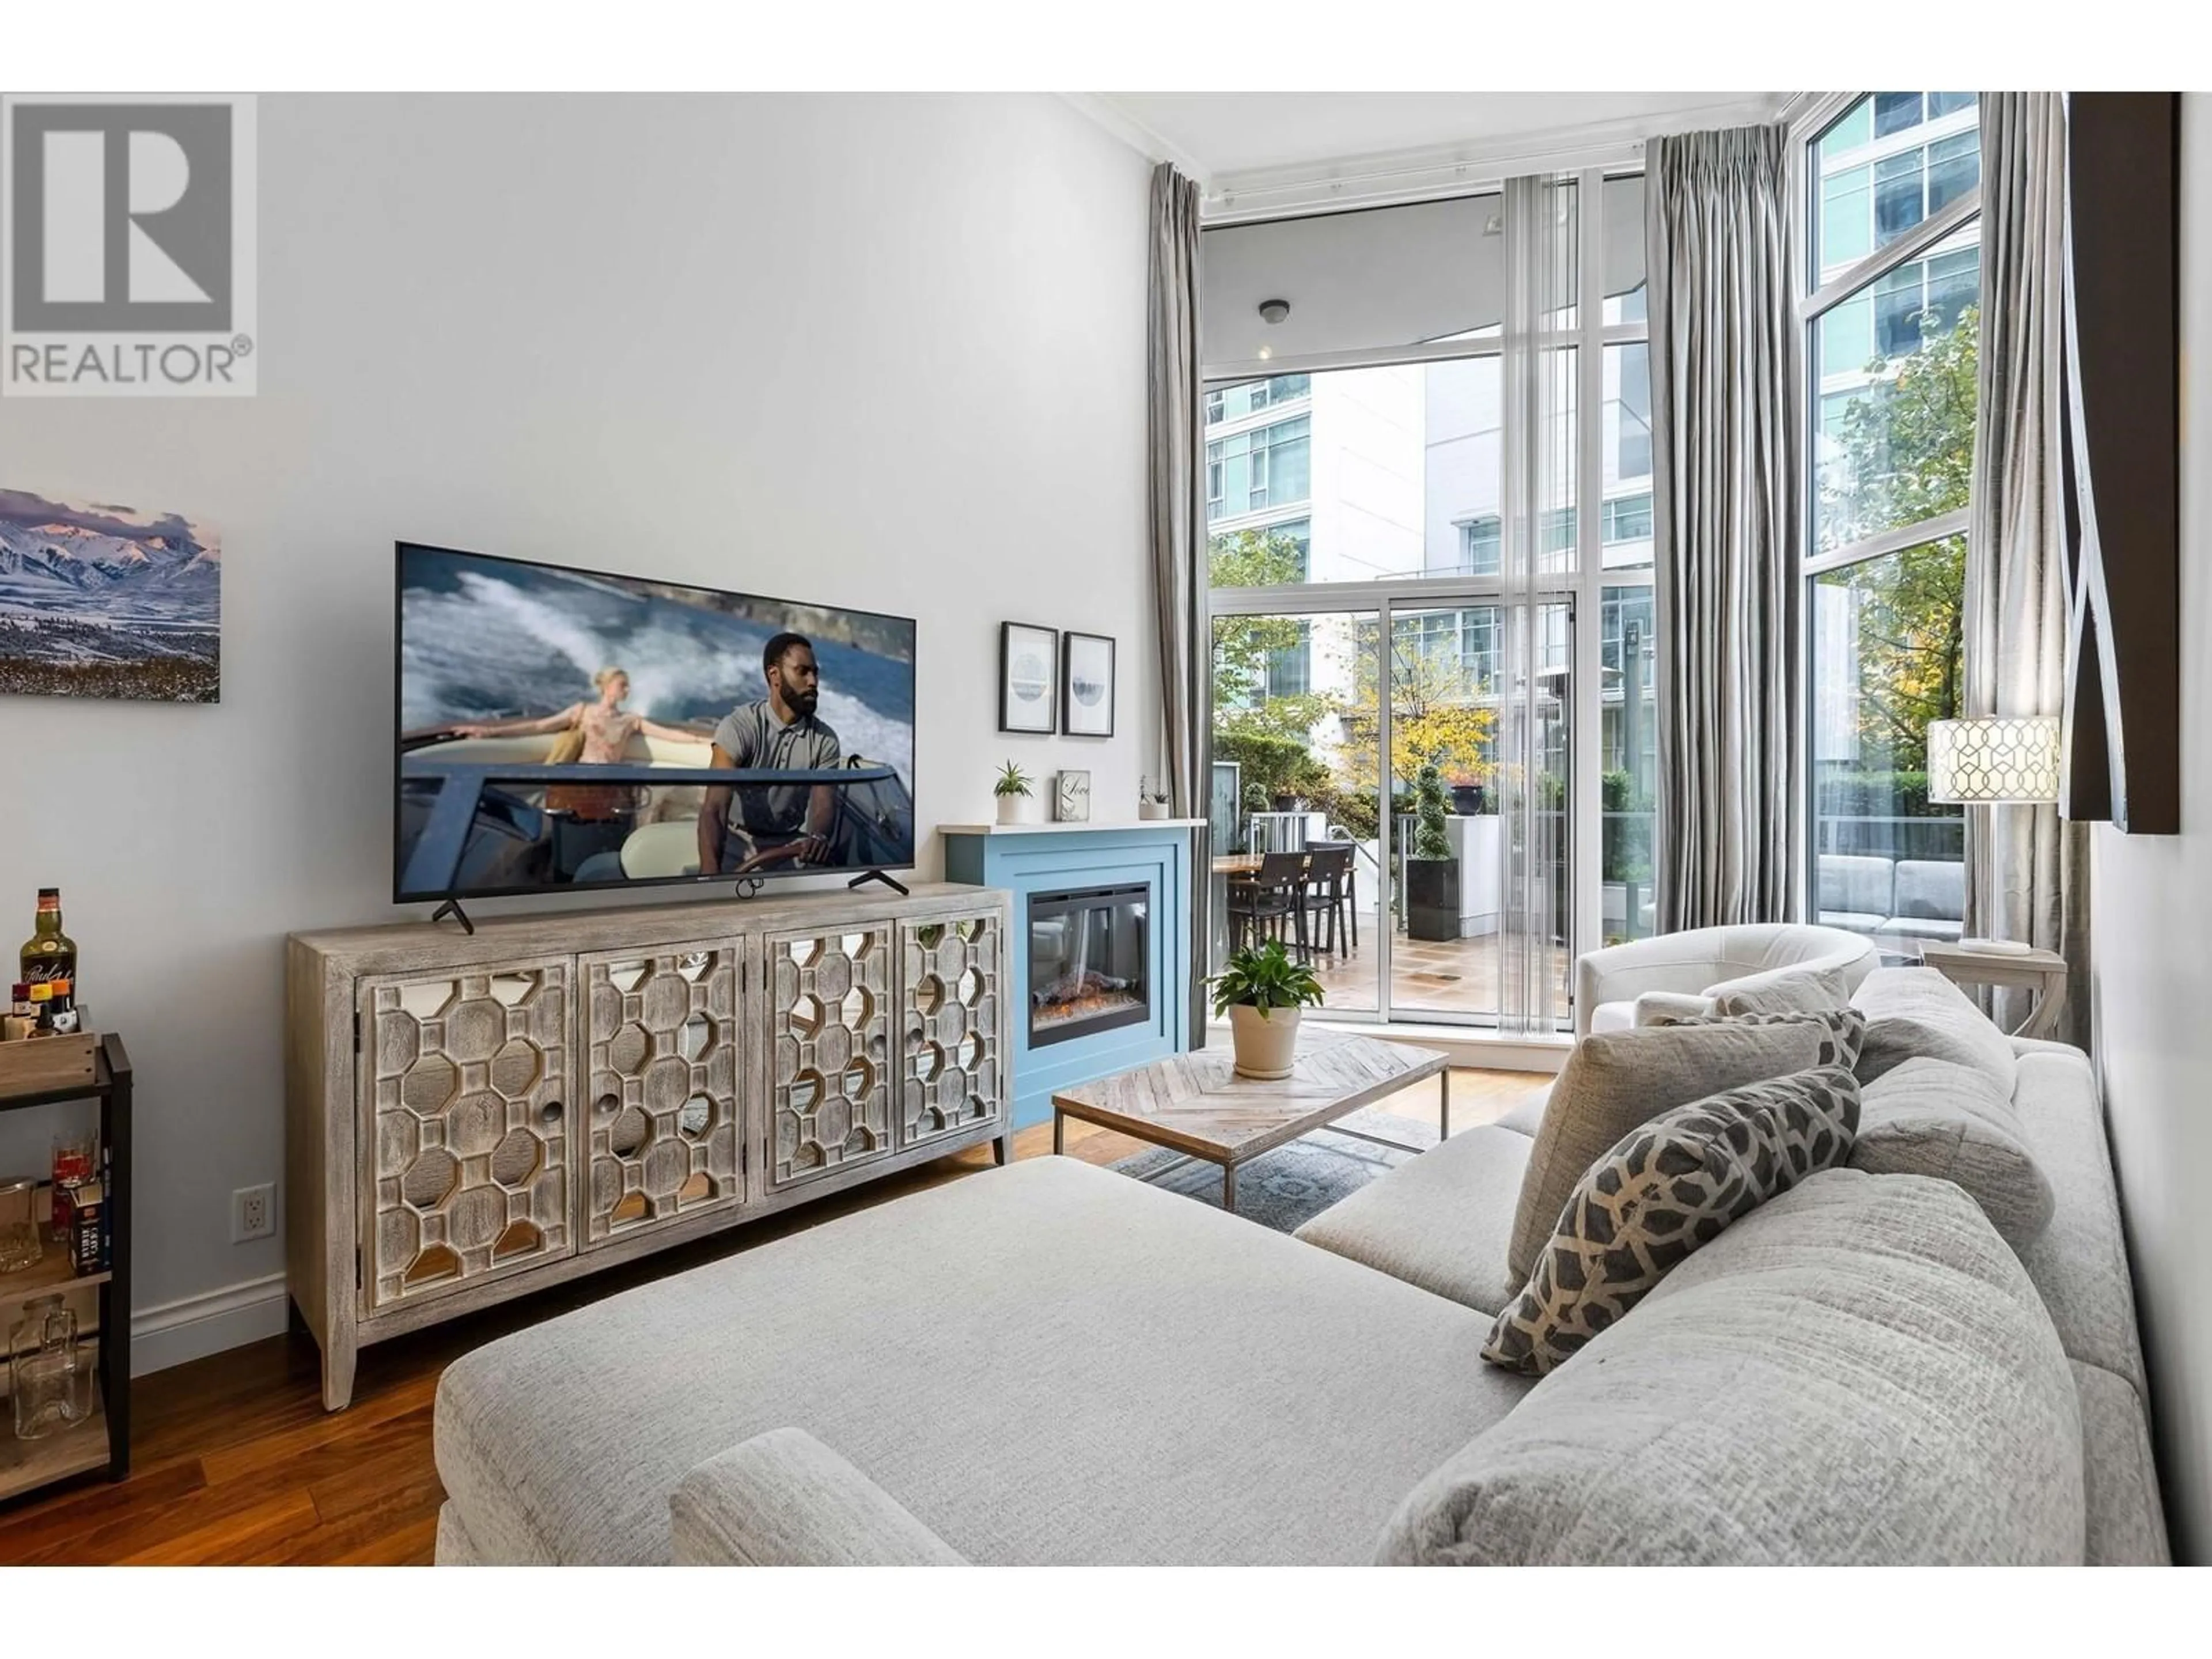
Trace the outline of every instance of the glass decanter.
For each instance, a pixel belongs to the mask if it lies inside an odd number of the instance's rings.
[[[58,1293],[33,1299],[24,1304],[23,1317],[12,1327],[9,1336],[9,1361],[15,1434],[21,1439],[37,1438],[82,1420],[89,1412],[90,1372],[78,1342],[76,1317]]]

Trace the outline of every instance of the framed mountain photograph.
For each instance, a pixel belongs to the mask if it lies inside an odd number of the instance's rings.
[[[1113,638],[1070,631],[1063,634],[1061,655],[1063,679],[1061,729],[1066,735],[1110,738],[1115,732],[1115,641]]]
[[[49,498],[33,492],[0,488],[0,694],[214,703],[220,699],[221,560],[218,538],[211,528],[176,514]]]

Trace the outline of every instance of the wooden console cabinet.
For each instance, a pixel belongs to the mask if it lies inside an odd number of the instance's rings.
[[[588,911],[483,922],[475,933],[420,923],[294,935],[288,943],[287,1251],[290,1297],[321,1346],[325,1407],[348,1404],[358,1348],[991,1139],[1002,1163],[1011,1152],[1010,896],[997,890],[944,884],[917,886],[909,897],[868,892]]]

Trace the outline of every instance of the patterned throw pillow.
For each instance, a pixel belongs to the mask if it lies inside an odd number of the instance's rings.
[[[1856,1069],[1867,1032],[1866,1015],[1856,1008],[1844,1006],[1820,1012],[1714,1013],[1671,1015],[1659,1009],[1649,1024],[1664,1026],[1695,1026],[1717,1024],[1768,1025],[1812,1023],[1827,1027],[1832,1046],[1824,1045],[1818,1063]]]
[[[1632,1132],[1592,1165],[1573,1191],[1525,1289],[1498,1316],[1482,1352],[1485,1359],[1508,1370],[1545,1375],[1625,1315],[1678,1263],[1757,1206],[1814,1173],[1844,1164],[1851,1150],[1861,1110],[1857,1085],[1847,1066],[1835,1065],[1751,1085],[1667,1110]]]

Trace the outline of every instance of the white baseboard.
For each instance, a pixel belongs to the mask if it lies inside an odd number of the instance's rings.
[[[135,1312],[131,1320],[131,1373],[135,1377],[285,1332],[289,1322],[286,1275],[279,1273]]]

